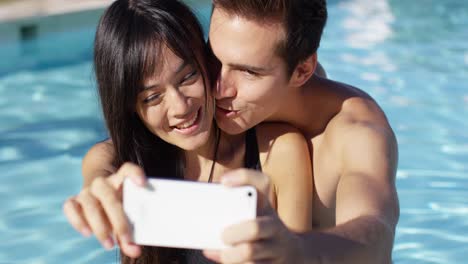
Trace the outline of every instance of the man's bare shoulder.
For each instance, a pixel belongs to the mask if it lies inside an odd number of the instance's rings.
[[[361,90],[357,88],[343,84],[341,85],[348,89],[349,89],[351,96],[347,97],[341,104],[340,111],[332,118],[327,126],[326,132],[326,136],[331,137],[335,139],[344,138],[353,131],[360,132],[360,130],[366,130],[368,129],[393,134],[391,127],[385,114],[381,108],[373,98]]]
[[[337,84],[348,90],[348,95],[341,103],[340,110],[328,123],[323,133],[324,143],[328,147],[333,150],[335,158],[342,158],[349,155],[353,155],[357,148],[362,149],[367,148],[371,149],[373,145],[378,144],[382,145],[382,149],[390,149],[396,153],[396,139],[393,131],[384,112],[373,98],[364,92],[354,87],[343,84]]]

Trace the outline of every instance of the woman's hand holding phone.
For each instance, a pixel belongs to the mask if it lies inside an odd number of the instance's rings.
[[[129,177],[135,185],[146,186],[146,177],[143,170],[137,165],[130,163],[124,163],[117,172],[107,177],[96,177],[89,186],[82,189],[78,195],[69,198],[64,204],[63,209],[66,216],[71,225],[79,232],[87,237],[94,234],[96,237],[106,249],[112,249],[114,246],[114,235],[117,240],[124,254],[130,257],[135,258],[141,254],[141,247],[131,242],[131,237],[129,224],[124,212],[122,202],[122,188],[124,180]]]

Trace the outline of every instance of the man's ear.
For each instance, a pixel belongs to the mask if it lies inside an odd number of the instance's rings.
[[[297,65],[294,71],[291,76],[290,81],[290,85],[297,87],[304,85],[311,77],[314,73],[316,69],[317,65],[317,54],[315,51],[315,53],[304,60]]]

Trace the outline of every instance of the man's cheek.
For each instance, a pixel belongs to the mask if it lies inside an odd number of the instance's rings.
[[[245,97],[249,98],[249,101],[261,103],[268,103],[272,98],[272,90],[260,84],[256,84],[258,85],[253,85],[248,88],[250,89],[246,89],[245,93]]]

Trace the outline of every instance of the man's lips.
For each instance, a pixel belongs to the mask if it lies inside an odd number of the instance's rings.
[[[227,117],[233,117],[240,111],[238,110],[231,110],[223,108],[224,107],[217,106],[216,109],[217,109],[217,113]]]

